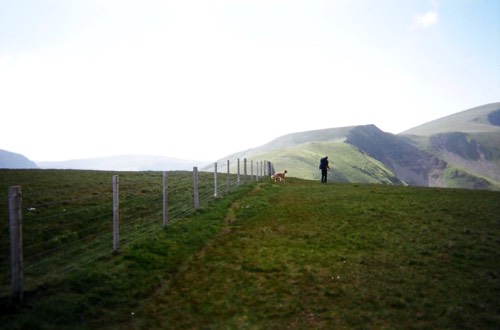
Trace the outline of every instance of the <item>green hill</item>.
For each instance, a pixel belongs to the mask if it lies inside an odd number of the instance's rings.
[[[315,180],[320,178],[319,165],[319,159],[327,155],[336,155],[330,158],[330,166],[332,170],[329,175],[331,180],[339,182],[358,182],[371,183],[394,184],[403,184],[400,180],[379,161],[361,152],[355,146],[338,141],[328,141],[324,142],[309,142],[301,144],[295,147],[288,147],[278,150],[275,149],[259,154],[259,157],[272,160],[277,172],[287,169],[291,176],[311,180]]]
[[[458,132],[471,133],[500,132],[500,102],[485,105],[459,112],[455,114],[434,120],[403,132],[400,134],[405,135],[430,136],[442,133]]]

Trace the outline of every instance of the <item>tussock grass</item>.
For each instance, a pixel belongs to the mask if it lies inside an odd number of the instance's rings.
[[[27,294],[26,306],[18,307],[2,301],[1,328],[134,328],[145,329],[228,328],[233,329],[376,328],[441,328],[496,329],[500,328],[500,268],[500,193],[474,190],[439,189],[332,183],[324,186],[318,182],[290,178],[283,184],[265,183],[244,185],[234,193],[215,201],[195,214],[126,247],[119,256],[109,256],[59,282],[50,283]]]

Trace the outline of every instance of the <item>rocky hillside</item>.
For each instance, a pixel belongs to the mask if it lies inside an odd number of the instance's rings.
[[[497,189],[500,185],[500,103],[493,103],[465,111],[424,124],[399,134],[414,146],[427,150],[449,164],[444,173],[444,186],[490,189]]]
[[[447,163],[433,154],[418,148],[405,140],[395,135],[383,132],[374,125],[353,128],[349,133],[345,142],[354,145],[367,154],[382,163],[406,184],[420,186],[439,186],[441,182],[441,172],[447,167]]]

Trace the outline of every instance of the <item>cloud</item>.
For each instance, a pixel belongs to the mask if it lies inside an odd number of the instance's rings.
[[[436,8],[433,9],[428,11],[422,14],[415,15],[413,19],[412,27],[415,28],[428,28],[438,23],[438,16],[439,16]]]

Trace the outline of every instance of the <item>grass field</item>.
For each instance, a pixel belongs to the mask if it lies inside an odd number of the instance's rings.
[[[25,287],[28,291],[47,282],[53,282],[55,277],[63,277],[67,272],[92,263],[100,257],[108,256],[112,245],[113,194],[112,179],[114,175],[119,175],[120,247],[148,237],[151,233],[163,229],[162,172],[122,172],[63,170],[0,170],[0,217],[7,221],[0,222],[0,297],[9,292],[9,221],[7,201],[7,191],[9,186],[20,185],[22,189],[23,252]],[[168,213],[170,222],[182,219],[194,212],[193,193],[193,176],[190,171],[168,172]],[[214,182],[213,173],[199,172],[199,202],[203,205],[214,200]],[[226,174],[219,174],[219,196],[226,195]],[[234,188],[236,184],[236,177],[232,175],[230,184]]]
[[[1,304],[0,328],[11,329],[22,328],[141,329],[308,329],[356,328],[361,329],[496,329],[500,328],[500,193],[474,190],[437,189],[379,185],[327,184],[290,178],[286,183],[276,184],[266,181],[244,185],[233,193],[206,206],[195,214],[126,247],[119,256],[108,256],[55,282],[46,284],[26,293],[25,306],[16,306],[3,297]]]

